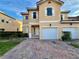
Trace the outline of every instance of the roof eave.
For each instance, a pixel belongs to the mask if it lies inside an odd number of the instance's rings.
[[[64,3],[63,1],[58,1],[54,0],[56,2],[60,4],[61,5],[65,4]],[[42,3],[46,1],[40,2],[42,1],[38,1],[37,4],[38,5],[42,4]],[[53,1],[53,0],[52,0],[52,1]]]
[[[61,11],[61,13],[70,13],[70,11]]]
[[[30,15],[28,13],[22,12],[21,11],[21,15]]]

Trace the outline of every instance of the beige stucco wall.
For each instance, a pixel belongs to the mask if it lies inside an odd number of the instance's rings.
[[[16,20],[19,25],[19,31],[22,32],[23,32],[22,28],[23,24],[22,21],[18,20]]]
[[[28,33],[29,29],[29,23],[27,19],[26,21],[26,15],[24,15],[23,18],[23,26],[22,27],[23,33]]]
[[[37,23],[38,21],[38,11],[37,10],[35,11],[29,11],[29,23],[32,22],[33,23]],[[33,12],[36,12],[36,17],[37,15],[36,19],[33,19]]]
[[[28,33],[29,29],[28,25],[24,24],[26,25],[23,25],[22,29],[23,27],[23,33]]]
[[[16,32],[17,31],[17,27],[19,32],[20,30],[20,25],[17,20],[14,19],[2,13],[0,13],[0,29],[5,29],[5,31],[9,31]],[[9,23],[6,23],[7,20]],[[1,21],[4,20],[4,22]],[[22,22],[21,21],[21,23],[22,23]],[[21,29],[21,31],[22,31],[22,30]]]
[[[62,15],[64,19],[62,20],[68,20],[68,13],[62,13]]]
[[[58,32],[58,35],[60,33],[60,29],[59,25],[61,18],[61,14],[60,9],[61,5],[60,5],[55,2],[51,2],[53,3],[48,4],[48,1],[40,5],[39,6],[39,18],[40,32],[40,39],[42,39],[42,37],[41,30],[45,27],[50,28],[50,23],[52,28],[57,28]],[[45,13],[45,9],[48,7],[52,7],[54,10],[54,15],[52,16],[47,16]],[[60,37],[61,36],[58,36],[58,40]],[[42,6],[42,7],[41,8],[41,6]]]
[[[52,4],[48,4],[48,1],[40,5],[39,6],[39,21],[56,21],[60,19],[60,12],[61,14],[60,10],[60,6],[62,6],[58,4],[55,2],[50,3]],[[54,11],[54,15],[52,16],[46,16],[45,13],[45,9],[48,7],[52,7]]]

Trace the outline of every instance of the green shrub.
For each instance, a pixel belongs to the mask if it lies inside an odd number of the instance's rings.
[[[28,33],[18,33],[18,37],[28,37]]]
[[[71,33],[69,32],[63,32],[62,40],[65,41],[70,41],[71,39]]]
[[[14,38],[27,37],[28,37],[28,33],[25,33],[25,34],[21,32],[0,32],[0,39],[5,39]]]

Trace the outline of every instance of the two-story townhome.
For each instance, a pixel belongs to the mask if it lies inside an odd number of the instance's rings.
[[[62,1],[58,0],[41,0],[37,2],[37,8],[28,8],[27,11],[29,12],[21,13],[23,16],[24,17],[23,22],[23,31],[24,33],[28,33],[29,34],[29,38],[37,38],[38,37],[40,39],[50,40],[53,39],[51,40],[61,39],[63,32],[67,32],[66,31],[71,33],[71,38],[74,39],[79,39],[79,21],[74,19],[74,21],[70,19],[72,19],[73,18],[69,17],[68,16],[69,11],[61,11],[60,9],[61,7],[64,3]]]

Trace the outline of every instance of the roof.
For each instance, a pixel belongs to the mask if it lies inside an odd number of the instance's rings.
[[[3,12],[0,12],[0,14],[2,14],[15,20],[16,20],[16,19],[8,15]]]
[[[37,7],[35,8],[27,8],[28,11],[37,11],[38,10]]]
[[[41,0],[37,2],[37,7],[29,8],[27,8],[27,11],[37,11],[38,9],[38,5],[43,3],[44,2],[48,0]],[[65,2],[58,0],[50,0],[56,2],[60,4],[63,4]]]
[[[25,12],[21,12],[21,15],[29,15],[29,14]]]
[[[79,16],[70,16],[67,18],[79,18]]]
[[[60,0],[50,0],[56,2],[62,5],[64,2]],[[37,5],[39,5],[45,2],[46,1],[48,0],[41,0],[37,2]]]
[[[71,11],[66,10],[65,11],[61,11],[61,13],[69,13]]]

